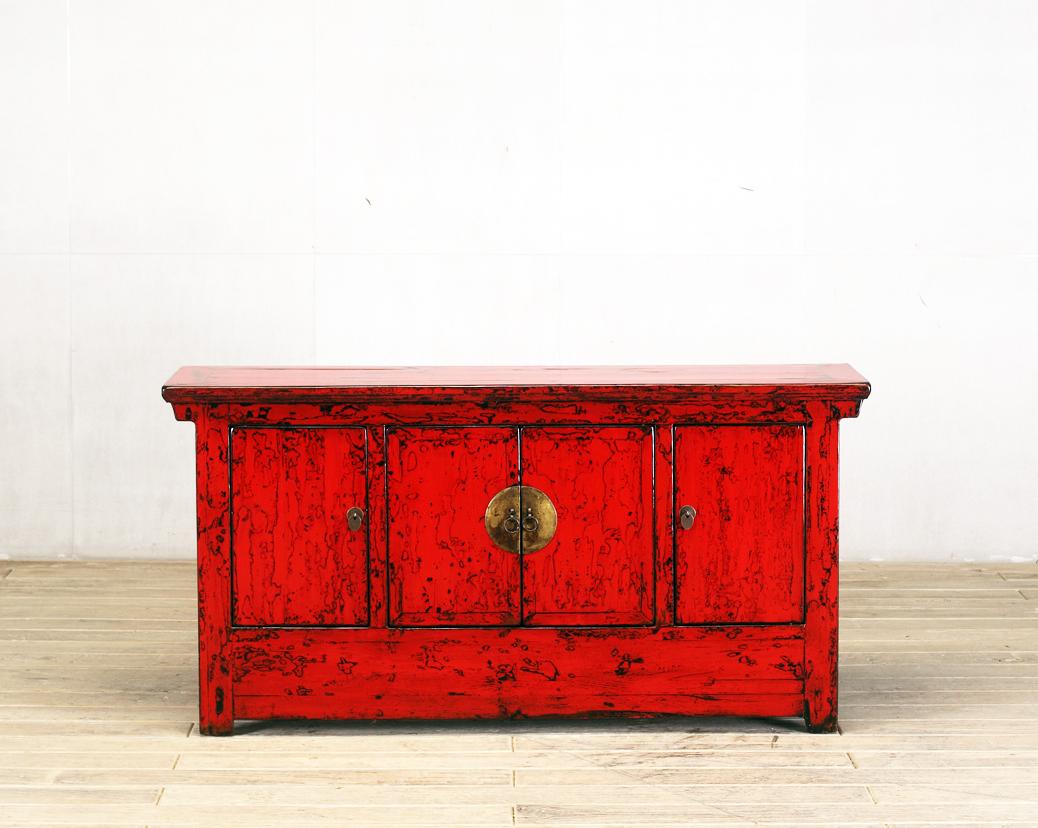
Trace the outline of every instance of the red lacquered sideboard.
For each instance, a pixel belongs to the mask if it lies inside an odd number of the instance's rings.
[[[870,384],[848,365],[775,366],[311,368],[184,367],[161,390],[179,418],[196,427],[200,730],[207,734],[230,734],[236,719],[305,718],[356,719],[694,715],[803,716],[810,730],[832,731],[837,723],[838,563],[837,468],[839,419],[856,416]]]

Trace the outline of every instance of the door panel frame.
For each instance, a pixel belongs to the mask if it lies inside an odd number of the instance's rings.
[[[449,423],[427,422],[414,424],[403,422],[385,425],[382,444],[382,466],[384,470],[383,508],[385,513],[384,526],[383,561],[385,585],[385,603],[384,626],[389,629],[457,629],[461,630],[487,628],[512,629],[520,625],[522,610],[522,560],[519,554],[519,587],[516,623],[507,623],[491,620],[463,624],[441,623],[430,623],[418,624],[409,622],[410,613],[404,613],[401,607],[395,607],[393,595],[391,548],[390,541],[393,517],[390,508],[390,488],[389,451],[393,431],[451,431],[455,432],[487,429],[514,431],[516,450],[516,483],[520,474],[519,425],[504,423]],[[480,613],[466,613],[465,616],[474,616]]]
[[[577,630],[599,628],[653,628],[670,625],[674,614],[673,591],[674,570],[672,545],[661,543],[672,525],[672,518],[667,503],[672,494],[672,466],[673,426],[653,422],[617,420],[601,422],[497,422],[466,423],[449,420],[444,422],[397,422],[382,427],[381,458],[379,465],[383,470],[382,508],[385,513],[381,528],[384,533],[380,558],[384,581],[384,613],[380,613],[378,626],[394,629],[543,629]],[[651,557],[652,620],[636,622],[599,622],[579,624],[545,624],[531,625],[524,623],[525,571],[523,552],[519,554],[520,575],[519,618],[516,623],[448,624],[411,625],[393,615],[389,541],[392,516],[389,509],[389,445],[391,432],[395,430],[454,430],[491,428],[516,430],[518,483],[523,484],[522,430],[528,428],[588,429],[617,427],[642,428],[648,432],[651,443],[651,502],[647,513],[652,526]]]
[[[527,612],[526,575],[525,552],[522,557],[521,586],[522,627],[571,629],[630,627],[654,627],[660,623],[660,613],[658,601],[658,585],[660,568],[658,558],[659,541],[656,532],[657,514],[659,502],[656,484],[657,476],[657,427],[650,423],[614,423],[549,424],[523,424],[520,428],[520,484],[523,485],[526,466],[523,453],[523,432],[528,430],[545,431],[624,429],[642,431],[649,441],[649,501],[645,510],[646,528],[649,535],[649,572],[646,581],[650,594],[648,619],[629,620],[624,618],[622,613],[611,611],[598,613],[599,619],[592,618],[596,613],[575,610],[571,612]],[[550,618],[547,623],[529,623],[534,616]],[[580,617],[581,621],[566,621],[567,616]]]
[[[227,503],[228,597],[230,626],[234,629],[364,629],[373,626],[375,617],[372,611],[372,565],[374,558],[372,553],[373,531],[371,486],[372,482],[372,449],[369,429],[362,425],[333,423],[297,424],[264,424],[229,422],[227,426]],[[366,618],[363,624],[319,623],[295,624],[241,624],[237,622],[237,596],[235,586],[235,567],[234,512],[235,508],[234,485],[234,439],[235,431],[289,431],[346,430],[361,432],[364,443],[364,456],[362,472],[364,483],[364,536],[365,558],[364,571],[365,593],[364,603]]]
[[[811,421],[768,421],[725,422],[701,421],[676,422],[669,426],[672,436],[671,493],[669,507],[671,519],[671,544],[672,578],[670,586],[672,590],[671,615],[669,622],[679,627],[712,627],[730,625],[742,627],[796,625],[805,623],[808,607],[807,576],[809,561],[809,521],[808,508],[809,488],[807,460]],[[729,428],[762,427],[798,427],[800,431],[801,447],[800,470],[801,507],[802,523],[800,554],[802,572],[800,582],[801,592],[799,617],[785,621],[712,621],[690,622],[679,620],[679,592],[677,560],[678,530],[675,522],[678,508],[677,467],[676,445],[678,429],[687,427]]]
[[[789,622],[739,622],[737,626],[771,626],[781,623],[804,623],[807,612],[808,523],[809,491],[806,460],[813,422],[802,417],[795,420],[768,419],[719,422],[711,419],[647,423],[616,419],[603,422],[497,422],[463,423],[448,419],[444,422],[403,422],[374,426],[357,422],[272,422],[251,418],[232,418],[227,426],[227,481],[229,494],[233,492],[233,432],[240,429],[357,429],[365,433],[365,536],[367,561],[368,623],[362,625],[310,624],[243,625],[232,622],[235,615],[233,497],[228,497],[228,569],[231,627],[245,629],[360,629],[371,627],[418,629],[391,619],[388,537],[390,532],[388,459],[389,435],[393,429],[417,429],[505,428],[516,429],[519,479],[522,483],[522,430],[528,428],[564,428],[645,427],[651,431],[653,461],[652,465],[653,519],[653,621],[640,623],[548,624],[492,624],[478,625],[497,628],[582,629],[589,627],[713,627],[723,625],[718,622],[678,622],[678,589],[676,516],[677,502],[675,442],[678,427],[801,427],[804,460],[802,484],[804,507],[802,559],[802,617]],[[474,625],[441,624],[420,629],[473,629]],[[524,568],[520,559],[520,614],[525,600]]]

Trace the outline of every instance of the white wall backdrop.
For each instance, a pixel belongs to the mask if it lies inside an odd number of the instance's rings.
[[[842,550],[849,559],[1034,559],[1038,554],[1038,332],[1038,5],[1027,0],[575,1],[362,2],[266,0],[0,0],[0,557],[187,556],[193,555],[193,428],[175,422],[158,389],[179,364],[667,363],[849,361],[874,382],[873,396],[843,429]]]

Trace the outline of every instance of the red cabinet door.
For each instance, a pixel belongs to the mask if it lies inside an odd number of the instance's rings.
[[[352,508],[366,509],[366,435],[362,428],[300,428],[248,427],[231,429],[231,538],[233,623],[244,626],[291,625],[366,625],[368,621],[368,520],[351,530],[347,515]]]
[[[518,482],[518,431],[514,428],[480,427],[411,427],[390,429],[387,436],[389,513],[390,517],[388,545],[390,593],[390,623],[402,626],[471,626],[518,624],[520,603],[520,558],[516,553],[503,550],[491,542],[483,521],[489,501],[501,490]]]
[[[804,428],[790,425],[750,425],[694,426],[677,426],[674,449],[676,610],[678,624],[801,622],[804,606]],[[679,511],[687,504],[697,511],[690,528],[682,528]]]
[[[649,624],[654,620],[653,539],[653,441],[650,427],[528,427],[521,429],[522,486],[532,486],[546,493],[554,505],[559,519],[554,537],[542,550],[523,553],[523,597],[524,625],[592,625]]]

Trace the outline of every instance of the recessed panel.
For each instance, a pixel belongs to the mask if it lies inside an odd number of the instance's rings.
[[[368,536],[366,492],[366,442],[363,428],[233,428],[232,429],[232,579],[234,623],[245,626],[320,625],[366,625],[368,621]]]
[[[532,532],[524,531],[523,572],[524,625],[607,625],[652,623],[653,617],[653,449],[651,428],[623,426],[581,427],[526,427],[522,431],[522,492],[533,486],[547,498],[556,513],[552,516],[538,498],[521,498],[522,520],[555,521],[551,539],[531,552],[524,541],[536,537],[541,527],[531,525]]]
[[[675,557],[678,624],[795,622],[802,619],[804,586],[804,457],[803,428],[798,425],[737,425],[729,426],[679,426],[675,433]]]
[[[391,428],[386,442],[388,451],[390,623],[401,626],[468,626],[517,624],[519,620],[520,554],[494,544],[486,523],[487,508],[497,494],[518,482],[518,435],[516,429],[483,427],[431,428]]]

